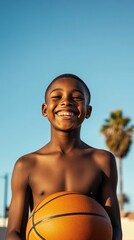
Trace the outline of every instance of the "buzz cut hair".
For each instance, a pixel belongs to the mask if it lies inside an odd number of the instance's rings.
[[[45,102],[46,100],[47,93],[52,84],[57,80],[63,78],[71,78],[76,80],[80,82],[83,86],[85,90],[88,100],[88,105],[90,103],[91,99],[91,95],[90,91],[88,87],[83,80],[76,75],[68,73],[64,73],[66,74],[62,74],[53,79],[49,85],[48,86],[45,92]]]

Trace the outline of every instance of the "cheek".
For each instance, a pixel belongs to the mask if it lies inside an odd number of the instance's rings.
[[[54,108],[54,104],[53,103],[49,101],[47,104],[47,112],[52,112]]]
[[[81,108],[79,111],[80,113],[78,117],[78,118],[81,122],[81,123],[87,118],[87,114],[88,114],[87,108]]]
[[[49,120],[51,119],[52,121],[52,117],[54,120],[55,116],[55,113],[56,109],[55,111],[56,106],[57,105],[52,102],[49,102],[47,106],[47,116]]]
[[[87,111],[87,109],[86,104],[82,104],[77,108],[79,108],[79,112],[80,111],[82,115],[86,115]]]

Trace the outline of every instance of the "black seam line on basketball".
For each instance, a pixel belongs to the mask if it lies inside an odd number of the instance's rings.
[[[32,216],[29,217],[29,220],[33,215],[34,214],[37,212],[46,205],[54,200],[63,196],[74,194],[79,194],[77,192],[71,193],[72,192],[68,193],[70,192],[66,193],[65,193],[59,196],[54,197],[54,198],[49,200],[48,202],[44,203],[41,207],[36,210],[36,208],[39,206],[37,205],[35,209],[35,210],[32,215]],[[40,204],[40,203],[39,202],[39,204]]]
[[[29,240],[29,237],[32,230],[34,230],[37,235],[43,240],[47,240],[41,236],[38,232],[35,227],[34,220],[34,215],[35,211],[34,212],[33,214],[29,219],[32,217],[32,226],[28,233],[28,240]],[[38,206],[38,204],[35,208],[35,209],[36,211],[36,209]]]
[[[69,213],[59,214],[47,217],[35,223],[37,224],[33,225],[36,226],[42,222],[52,219],[62,217],[72,216],[77,215],[84,215],[95,216],[100,217],[104,219],[109,219],[105,216],[100,214],[95,213],[83,212],[71,212],[73,213]]]
[[[34,230],[37,235],[43,240],[47,240],[39,234],[35,227],[36,225],[34,223],[34,213],[32,216],[32,225],[33,225],[29,232],[28,233],[28,240],[29,240],[29,236],[32,230]]]

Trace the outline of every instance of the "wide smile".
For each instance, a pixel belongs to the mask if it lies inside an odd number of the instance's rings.
[[[76,116],[78,115],[74,112],[70,111],[67,111],[63,110],[65,111],[62,110],[57,112],[56,111],[56,115],[60,118],[65,119],[69,119],[67,120],[72,119]]]

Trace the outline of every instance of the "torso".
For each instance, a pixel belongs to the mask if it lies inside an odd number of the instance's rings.
[[[85,194],[97,200],[98,200],[98,190],[101,185],[102,181],[102,171],[95,157],[96,150],[90,148],[85,150],[81,150],[68,155],[63,154],[54,152],[47,154],[47,152],[38,151],[34,153],[30,154],[28,161],[32,163],[30,163],[29,168],[29,185],[31,189],[33,201],[33,207],[46,197],[51,194],[56,192],[65,191],[73,191]]]

